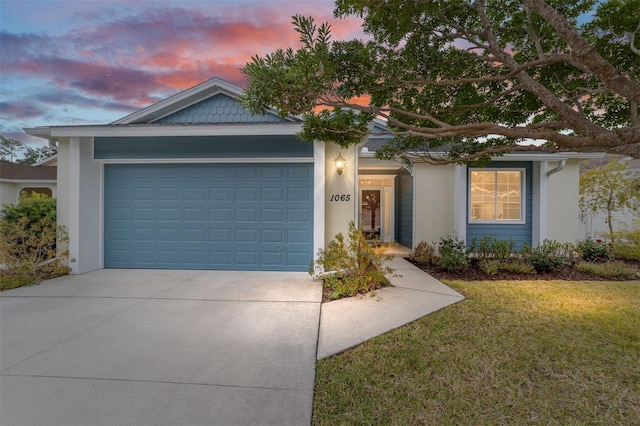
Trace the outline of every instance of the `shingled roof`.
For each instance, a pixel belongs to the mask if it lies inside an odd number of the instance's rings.
[[[34,167],[29,165],[17,164],[12,163],[0,160],[0,179],[13,180],[56,180],[57,174],[57,167],[53,166]]]

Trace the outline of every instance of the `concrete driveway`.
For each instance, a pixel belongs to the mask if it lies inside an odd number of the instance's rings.
[[[60,278],[35,286],[0,293],[0,425],[68,425],[161,424],[166,425],[235,424],[309,424],[311,415],[321,296],[321,286],[305,273],[141,270],[102,270],[87,274]]]

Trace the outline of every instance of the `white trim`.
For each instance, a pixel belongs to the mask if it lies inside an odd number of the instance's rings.
[[[69,216],[68,221],[68,232],[69,260],[75,260],[75,264],[73,268],[73,273],[78,274],[82,268],[82,259],[80,258],[79,243],[79,237],[80,231],[79,226],[80,222],[79,217],[80,201],[79,197],[80,193],[80,141],[78,137],[73,137],[69,139],[68,175],[69,181],[65,183],[69,187],[68,194],[68,212]]]
[[[467,175],[467,186],[469,189],[467,192],[467,206],[466,211],[467,219],[467,223],[471,225],[485,224],[494,225],[517,225],[526,223],[526,168],[515,168],[507,167],[503,168],[497,167],[490,167],[480,168],[474,167],[472,168],[468,168],[469,173]],[[471,176],[473,171],[493,171],[497,172],[504,171],[521,171],[520,182],[520,220],[473,220],[471,217]]]
[[[203,163],[313,163],[315,158],[309,157],[275,157],[271,158],[259,157],[244,158],[238,157],[232,157],[228,158],[173,158],[151,159],[93,159],[97,162],[104,164],[178,164],[183,163],[188,164]]]
[[[303,123],[295,122],[287,122],[288,123],[254,124],[186,125],[168,125],[150,124],[117,126],[113,125],[79,126],[60,126],[50,128],[50,137],[56,138],[63,137],[138,137],[185,136],[253,136],[286,135],[295,135],[301,131]]]
[[[173,95],[156,103],[134,112],[125,117],[113,122],[113,124],[127,124],[144,121],[155,121],[209,98],[221,93],[231,97],[237,99],[244,94],[244,90],[240,87],[217,77],[215,77]],[[278,116],[277,111],[272,108],[267,109],[272,114]],[[293,120],[298,118],[289,115],[286,120]]]
[[[326,183],[325,174],[325,153],[326,143],[316,141],[314,144],[314,200],[313,223],[314,230],[313,233],[313,247],[312,260],[315,260],[317,254],[320,249],[324,249],[325,243],[325,187]]]
[[[98,192],[99,190],[99,219],[100,229],[98,238],[99,242],[99,260],[98,262],[100,270],[104,268],[104,255],[105,257],[104,249],[105,245],[104,232],[105,225],[104,218],[104,211],[105,207],[104,202],[104,178],[105,164],[98,164],[98,167],[100,167],[100,173],[99,180],[100,182]],[[95,143],[91,145],[95,148]],[[92,151],[92,158],[93,156],[93,149]]]
[[[458,239],[466,240],[466,232],[468,203],[467,188],[467,166],[456,164],[454,168],[454,234]]]
[[[44,186],[57,183],[57,180],[53,180],[49,179],[45,180],[20,179],[12,179],[0,178],[0,182],[6,183],[23,184],[31,184],[35,185],[39,184]]]
[[[547,177],[548,162],[542,161],[533,164],[532,187],[532,245],[534,248],[547,238],[548,234],[548,175]]]

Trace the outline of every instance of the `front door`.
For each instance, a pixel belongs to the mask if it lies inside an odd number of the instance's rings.
[[[361,205],[360,213],[361,221],[361,228],[367,236],[367,239],[381,239],[381,223],[383,223],[382,212],[381,206],[382,202],[383,191],[379,189],[361,189],[360,195]]]

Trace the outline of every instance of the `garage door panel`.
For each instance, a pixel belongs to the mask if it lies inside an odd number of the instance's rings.
[[[105,267],[189,268],[206,269],[307,270],[312,255],[313,215],[313,176],[311,164],[261,164],[249,165],[227,164],[141,164],[113,165],[105,165]]]

